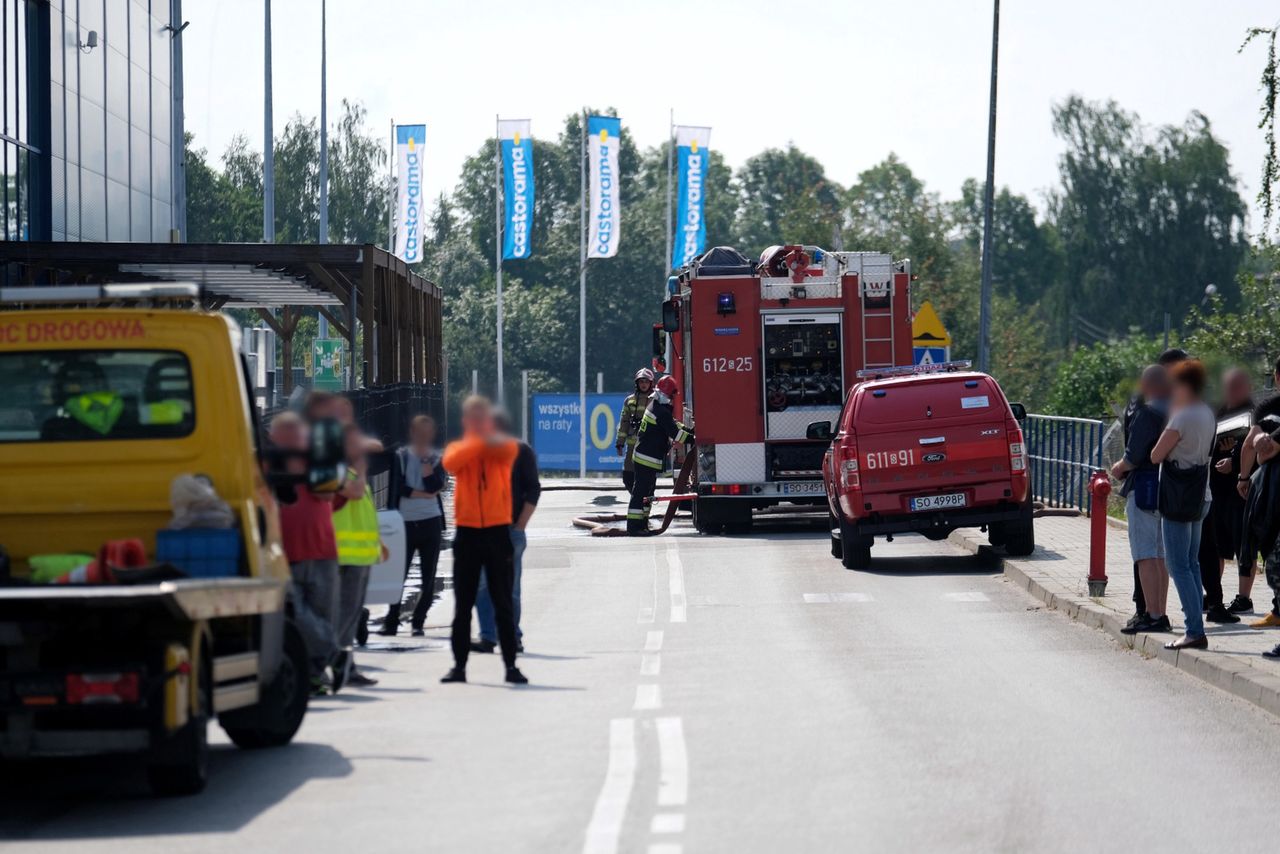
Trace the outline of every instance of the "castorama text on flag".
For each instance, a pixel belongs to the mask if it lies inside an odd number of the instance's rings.
[[[529,120],[499,120],[498,128],[504,177],[505,214],[503,248],[503,260],[528,258],[531,254],[530,236],[534,203],[533,147]]]
[[[710,128],[678,126],[676,130],[678,165],[678,205],[675,237],[671,262],[674,269],[680,269],[702,252],[705,246],[706,230],[704,213],[705,179],[710,160],[709,151]]]
[[[395,254],[407,263],[419,263],[422,259],[423,202],[422,147],[425,137],[425,125],[398,125],[395,130],[397,165],[397,213],[395,243]]]
[[[607,258],[616,256],[620,234],[620,207],[618,159],[620,144],[620,119],[612,117],[590,116],[587,123],[588,163],[590,174],[590,200],[588,230],[588,258]]]

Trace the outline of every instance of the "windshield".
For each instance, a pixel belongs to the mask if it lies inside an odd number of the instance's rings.
[[[194,426],[193,390],[189,361],[177,351],[112,350],[59,350],[0,353],[0,442],[77,441],[172,438],[190,435]]]

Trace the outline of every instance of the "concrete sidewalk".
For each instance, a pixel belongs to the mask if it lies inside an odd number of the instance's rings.
[[[1240,623],[1229,625],[1205,624],[1210,644],[1209,650],[1168,651],[1162,646],[1182,633],[1183,622],[1176,591],[1170,586],[1167,612],[1174,626],[1174,633],[1125,635],[1119,631],[1133,613],[1133,576],[1127,533],[1123,527],[1108,526],[1106,571],[1109,578],[1105,597],[1092,598],[1088,596],[1089,518],[1047,516],[1036,519],[1036,550],[1029,558],[1003,558],[1004,574],[1042,602],[1090,626],[1104,630],[1122,644],[1148,657],[1159,659],[1280,716],[1280,663],[1264,659],[1260,654],[1280,643],[1280,630],[1249,628],[1254,615],[1244,614]],[[952,533],[950,541],[971,552],[987,546],[986,535],[974,530],[963,530]],[[1271,593],[1263,578],[1258,578],[1252,595],[1261,617],[1269,606]],[[1229,600],[1236,590],[1234,565],[1229,562],[1224,577],[1225,596]]]

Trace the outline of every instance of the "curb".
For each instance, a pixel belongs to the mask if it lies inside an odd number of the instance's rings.
[[[1054,582],[1039,578],[1019,560],[998,556],[1004,576],[1051,609],[1061,611],[1072,619],[1111,635],[1118,643],[1148,658],[1160,660],[1201,680],[1251,703],[1274,715],[1280,716],[1280,676],[1262,672],[1252,666],[1232,660],[1212,651],[1192,650],[1171,651],[1164,648],[1164,635],[1126,635],[1121,633],[1124,622],[1115,612]],[[948,538],[949,542],[973,554],[990,548],[956,530]]]

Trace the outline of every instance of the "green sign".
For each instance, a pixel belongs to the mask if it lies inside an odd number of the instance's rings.
[[[342,390],[344,386],[343,357],[345,340],[341,339],[317,339],[313,343],[313,388],[321,390],[335,391]]]

